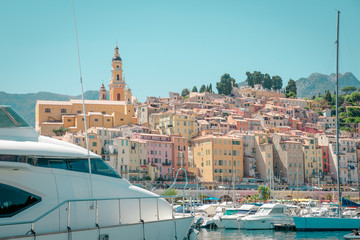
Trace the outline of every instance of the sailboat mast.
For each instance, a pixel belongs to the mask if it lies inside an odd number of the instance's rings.
[[[338,93],[339,89],[338,78],[338,68],[339,48],[339,26],[340,12],[338,9],[337,14],[337,31],[336,50],[336,150],[337,168],[337,172],[338,192],[338,213],[340,218],[341,216],[340,212],[341,202],[341,196],[340,177],[340,168],[339,149],[339,127],[338,108]]]

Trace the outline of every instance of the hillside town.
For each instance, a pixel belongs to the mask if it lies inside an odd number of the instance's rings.
[[[230,95],[218,94],[210,92],[190,92],[185,96],[179,93],[170,92],[168,97],[147,97],[146,101],[141,103],[134,97],[123,76],[122,60],[117,46],[111,62],[111,76],[108,89],[102,84],[99,93],[99,100],[85,100],[86,126],[85,124],[82,100],[58,101],[46,101],[38,100],[36,104],[36,128],[40,134],[51,136],[86,148],[88,135],[88,144],[91,151],[98,154],[124,178],[135,183],[155,182],[160,184],[173,181],[176,177],[178,182],[183,182],[187,176],[189,182],[200,184],[210,190],[225,184],[233,184],[237,186],[267,182],[285,188],[309,186],[320,186],[324,188],[336,188],[337,171],[340,167],[340,183],[345,186],[357,186],[359,181],[360,137],[360,127],[355,125],[353,131],[340,131],[340,166],[337,165],[335,147],[335,134],[336,120],[330,107],[314,99],[302,99],[290,97],[280,90],[270,90],[257,83],[253,86],[233,87]]]

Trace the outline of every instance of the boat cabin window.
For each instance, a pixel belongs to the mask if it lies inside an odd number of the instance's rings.
[[[283,213],[283,208],[273,208],[271,212],[273,214],[279,214]]]
[[[36,166],[47,167],[52,168],[63,169],[72,171],[88,173],[89,172],[88,163],[88,159],[68,159],[64,160],[60,159],[39,158],[38,160],[37,158]],[[92,174],[96,174],[106,176],[118,178],[120,178],[120,177],[115,170],[114,170],[106,163],[101,159],[91,159],[91,168]]]
[[[13,162],[27,163],[31,165],[36,166],[50,168],[62,169],[67,170],[87,173],[89,172],[88,163],[88,159],[68,159],[46,158],[39,158],[23,156],[9,155],[0,155],[0,161]],[[114,170],[106,163],[101,159],[91,159],[92,174],[96,174],[110,177],[121,178],[115,170]]]
[[[0,161],[11,162],[18,162],[27,163],[27,157],[23,156],[9,155],[0,155]]]
[[[30,193],[14,187],[4,184],[0,184],[0,218],[9,217],[13,216],[22,211],[32,206],[41,201],[41,197],[34,195]]]

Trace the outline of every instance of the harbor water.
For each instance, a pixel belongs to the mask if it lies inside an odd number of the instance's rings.
[[[221,229],[211,230],[202,228],[197,238],[200,240],[209,240],[230,239],[228,240],[241,239],[250,240],[255,239],[263,240],[274,239],[279,240],[302,239],[344,239],[343,236],[351,232],[349,231],[315,231],[311,232],[295,231],[286,231],[264,230],[257,230]]]

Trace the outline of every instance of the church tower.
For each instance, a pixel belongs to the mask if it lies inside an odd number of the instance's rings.
[[[102,85],[99,92],[99,100],[107,100],[107,94],[104,84],[102,84]]]
[[[110,82],[109,86],[110,90],[110,101],[125,101],[126,99],[125,93],[126,85],[125,81],[122,76],[123,72],[122,67],[122,59],[120,58],[118,46],[116,46],[114,56],[112,60],[112,65]]]

